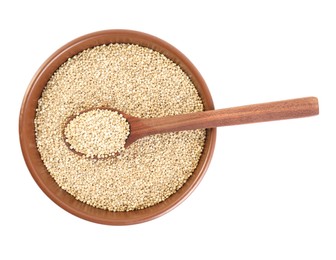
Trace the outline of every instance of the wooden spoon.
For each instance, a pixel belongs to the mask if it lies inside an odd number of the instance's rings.
[[[296,118],[318,115],[319,111],[318,99],[314,97],[303,98],[265,103],[249,105],[237,107],[206,111],[155,118],[140,118],[132,116],[120,111],[110,108],[98,108],[101,109],[107,109],[119,112],[126,118],[130,126],[130,133],[125,144],[125,148],[137,140],[146,136],[163,133],[197,129],[234,125],[271,121]],[[83,111],[76,115],[69,118],[64,127],[75,117],[83,113],[97,108]],[[66,139],[63,130],[63,138]],[[65,141],[69,148],[70,144]],[[78,154],[82,154],[70,149]]]

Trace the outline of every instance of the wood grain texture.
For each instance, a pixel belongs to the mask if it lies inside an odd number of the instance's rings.
[[[130,116],[124,114],[131,126],[131,133],[126,143],[126,146],[145,136],[161,133],[172,132],[204,128],[213,128],[217,127],[271,121],[298,118],[316,115],[319,114],[318,98],[314,97],[303,98],[295,99],[273,102],[257,104],[243,106],[223,109],[205,111],[166,117],[143,119]]]

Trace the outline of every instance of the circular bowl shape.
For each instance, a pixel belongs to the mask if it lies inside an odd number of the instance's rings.
[[[135,224],[151,220],[166,213],[178,205],[194,190],[201,180],[204,175],[211,160],[215,145],[216,129],[207,129],[204,149],[197,167],[194,172],[184,185],[174,194],[162,202],[153,206],[139,210],[124,212],[113,212],[96,208],[86,204],[76,199],[71,195],[59,187],[58,185],[48,172],[40,156],[35,139],[35,133],[34,120],[39,99],[45,86],[55,71],[69,58],[84,50],[95,46],[112,43],[128,43],[135,44],[153,49],[163,54],[180,66],[184,72],[188,75],[197,89],[204,105],[205,110],[210,110],[214,109],[212,99],[206,84],[199,72],[191,62],[179,51],[174,47],[166,42],[156,37],[144,33],[127,30],[107,30],[93,33],[75,39],[59,49],[46,60],[35,74],[25,94],[20,112],[19,125],[19,131],[21,147],[24,158],[28,168],[33,178],[46,195],[58,205],[67,211],[83,219],[97,223],[113,225],[124,225]]]

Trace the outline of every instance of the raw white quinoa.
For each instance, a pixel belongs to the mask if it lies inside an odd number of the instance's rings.
[[[124,150],[126,140],[130,132],[130,127],[126,119],[120,114],[118,112],[105,109],[94,109],[77,115],[69,121],[65,128],[64,133],[66,139],[65,141],[69,144],[70,148],[79,153],[84,155],[89,158],[104,158],[118,154]]]
[[[69,150],[63,139],[62,132],[67,118],[84,110],[97,107],[110,107],[134,116],[146,118],[166,116],[194,112],[203,110],[203,105],[196,89],[189,78],[180,67],[162,54],[147,48],[136,45],[126,44],[109,44],[95,47],[84,51],[69,59],[57,69],[47,84],[38,103],[35,121],[36,143],[42,159],[49,172],[61,188],[71,194],[77,199],[92,206],[113,211],[128,211],[146,208],[163,201],[177,191],[186,181],[190,177],[197,166],[202,152],[205,140],[205,130],[199,130],[162,134],[146,137],[137,141],[121,152],[118,157],[110,157],[106,159],[98,159],[86,158]]]

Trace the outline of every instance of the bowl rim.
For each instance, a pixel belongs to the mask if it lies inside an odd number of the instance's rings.
[[[30,173],[35,181],[41,189],[52,201],[65,210],[78,217],[96,223],[111,225],[125,225],[136,224],[148,221],[164,215],[184,201],[193,191],[199,184],[206,172],[210,163],[214,150],[216,138],[216,128],[207,129],[206,143],[201,158],[195,171],[185,184],[174,194],[164,201],[145,209],[126,212],[112,212],[105,210],[95,208],[77,200],[71,195],[59,187],[46,169],[43,163],[36,146],[34,120],[38,100],[46,83],[61,64],[65,62],[68,58],[78,54],[82,50],[90,48],[94,46],[111,43],[127,43],[136,44],[157,50],[165,55],[179,65],[188,75],[198,90],[204,104],[205,110],[214,109],[212,98],[208,88],[203,78],[197,69],[186,56],[172,45],[157,37],[146,33],[132,30],[116,29],[95,32],[84,35],[73,40],[64,45],[53,53],[40,67],[35,74],[29,84],[24,96],[21,107],[19,118],[19,135],[21,148],[24,159]]]

